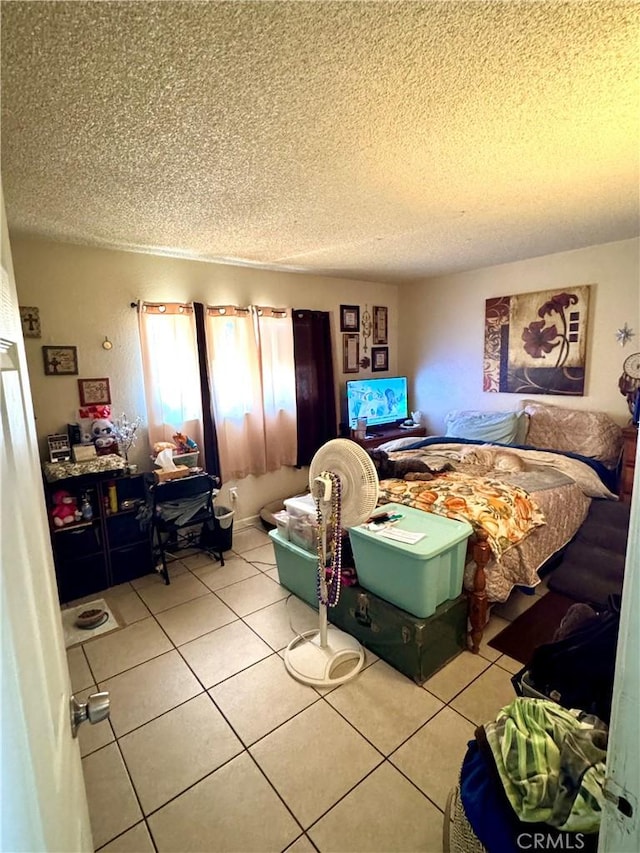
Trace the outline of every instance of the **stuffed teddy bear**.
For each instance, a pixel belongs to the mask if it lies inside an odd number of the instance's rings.
[[[77,506],[77,499],[68,492],[63,490],[58,490],[51,496],[54,504],[50,514],[53,520],[54,526],[59,527],[76,522],[81,520],[82,516]]]
[[[91,429],[91,433],[96,449],[96,453],[100,456],[114,453],[117,454],[118,450],[118,444],[114,429],[113,423],[104,417],[93,421]]]

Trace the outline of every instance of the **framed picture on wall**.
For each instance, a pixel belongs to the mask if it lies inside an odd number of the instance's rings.
[[[373,306],[373,344],[388,344],[388,311],[387,307],[379,306]]]
[[[359,306],[349,305],[340,305],[340,332],[359,332],[360,328],[360,310]]]
[[[41,330],[39,314],[39,308],[31,306],[19,306],[22,329],[24,337],[33,337],[37,338],[41,337]]]
[[[387,371],[389,369],[388,362],[388,347],[372,347],[372,371],[375,372]]]
[[[44,369],[45,375],[51,376],[56,375],[78,375],[77,347],[73,346],[42,346],[43,353]]]
[[[343,373],[359,373],[359,334],[343,334]]]
[[[109,378],[96,378],[92,379],[78,379],[80,402],[81,406],[100,405],[107,405],[111,403]]]

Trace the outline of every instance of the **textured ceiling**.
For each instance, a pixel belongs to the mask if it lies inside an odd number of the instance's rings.
[[[381,281],[398,282],[627,238],[639,234],[640,83],[640,6],[633,2],[326,2],[12,2],[2,2],[2,172],[9,228],[72,242],[167,253],[217,261]]]

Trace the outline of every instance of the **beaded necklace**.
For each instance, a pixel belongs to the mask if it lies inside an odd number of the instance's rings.
[[[320,474],[319,479],[331,481],[331,506],[328,519],[323,518],[321,495],[316,494],[316,514],[318,525],[318,541],[317,545],[318,561],[318,569],[316,581],[318,600],[326,606],[333,607],[339,602],[341,583],[341,562],[342,540],[341,515],[341,479],[336,473],[324,471]]]

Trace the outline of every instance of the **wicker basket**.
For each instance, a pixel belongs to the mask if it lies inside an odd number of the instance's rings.
[[[445,808],[443,827],[443,853],[488,853],[476,835],[467,819],[460,796],[460,788],[458,784],[450,791]]]

